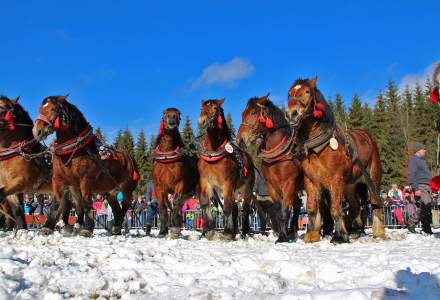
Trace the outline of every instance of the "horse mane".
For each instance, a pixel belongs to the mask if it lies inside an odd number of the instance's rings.
[[[228,142],[232,140],[232,133],[228,125],[225,117],[223,108],[220,105],[219,107],[219,111],[223,122],[222,123],[222,130]],[[214,99],[209,99],[204,102],[208,104],[213,104],[218,103],[218,100]]]
[[[433,79],[434,83],[436,84],[440,84],[440,62],[438,63],[437,64],[434,72]]]
[[[286,134],[290,136],[291,132],[289,124],[285,116],[285,113],[277,106],[271,101],[268,99],[265,106],[268,108],[267,114],[274,124],[274,128],[278,129],[278,128],[282,129],[284,134]],[[260,99],[257,97],[253,97],[248,100],[247,106],[253,109],[254,110],[259,108],[257,101]]]
[[[44,99],[42,105],[43,105],[48,101],[52,101],[61,106],[62,109],[67,118],[67,120],[69,124],[69,128],[70,128],[77,134],[81,132],[88,124],[88,123],[81,111],[73,104],[65,100],[61,102],[57,98],[61,96],[49,96]]]

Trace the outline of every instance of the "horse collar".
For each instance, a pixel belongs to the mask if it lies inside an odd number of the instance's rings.
[[[55,154],[61,156],[71,154],[79,150],[84,148],[93,140],[95,136],[94,136],[92,127],[88,124],[82,132],[76,137],[63,143],[59,143],[55,142],[52,144],[52,148]]]
[[[162,163],[168,163],[180,161],[184,156],[183,148],[178,146],[177,148],[171,151],[164,152],[159,150],[159,146],[157,146],[154,151],[153,154],[153,161],[156,161]]]
[[[228,153],[225,148],[225,147],[228,142],[226,138],[224,141],[216,150],[212,151],[206,149],[203,144],[201,145],[200,156],[202,159],[208,162],[214,162],[218,161],[228,155]]]

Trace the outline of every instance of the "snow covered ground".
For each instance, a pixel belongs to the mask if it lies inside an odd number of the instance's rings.
[[[369,236],[348,244],[334,246],[327,239],[315,244],[306,244],[301,240],[294,244],[274,244],[275,237],[255,236],[249,239],[230,242],[185,239],[169,240],[134,235],[114,237],[108,237],[102,232],[96,232],[94,238],[64,237],[57,233],[50,237],[40,236],[35,232],[29,232],[15,237],[10,233],[0,233],[0,299],[55,299],[72,297],[79,299],[99,298],[150,299],[325,299],[440,299],[440,232],[436,236],[406,235],[405,230],[388,231],[391,241],[374,241]]]

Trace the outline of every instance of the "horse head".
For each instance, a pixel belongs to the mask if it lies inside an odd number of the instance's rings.
[[[27,112],[25,112],[21,105],[18,102],[19,96],[12,100],[5,96],[0,96],[0,129],[10,131],[15,131],[16,127],[16,123],[22,123],[21,126],[27,125],[31,125],[32,121]]]
[[[162,120],[163,124],[163,128],[169,130],[178,129],[180,124],[181,118],[181,112],[176,108],[167,108],[163,113]]]
[[[43,101],[41,106],[39,109],[39,115],[36,120],[34,124],[33,131],[34,138],[39,141],[44,140],[48,136],[58,130],[65,130],[67,125],[67,117],[64,110],[63,106],[66,101],[68,95],[64,96],[52,96],[46,97]]]
[[[214,100],[202,100],[201,105],[201,111],[200,115],[198,119],[198,124],[203,131],[215,128],[222,129],[226,127],[223,109],[222,106],[225,100],[226,99]]]
[[[245,110],[242,114],[242,122],[239,129],[237,137],[239,144],[243,145],[242,142],[247,146],[256,141],[259,137],[264,137],[266,133],[279,128],[287,123],[281,110],[272,103],[269,99],[269,94],[261,97],[254,97],[249,100]]]
[[[321,118],[323,115],[324,104],[320,102],[321,95],[317,87],[317,77],[313,77],[315,78],[302,80],[302,79],[296,80],[289,90],[288,95],[288,101],[287,116],[291,125],[295,128],[299,126],[304,119],[311,116],[315,118]]]

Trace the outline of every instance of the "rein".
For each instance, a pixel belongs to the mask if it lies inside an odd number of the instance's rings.
[[[36,154],[31,154],[25,153],[25,149],[30,147],[34,145],[34,144],[38,142],[33,138],[29,138],[29,139],[23,141],[8,148],[6,148],[0,149],[0,161],[2,161],[10,159],[17,156],[23,156],[26,160],[30,161],[33,158],[37,156],[41,155],[41,153]],[[45,154],[47,152],[45,151],[41,152]]]

